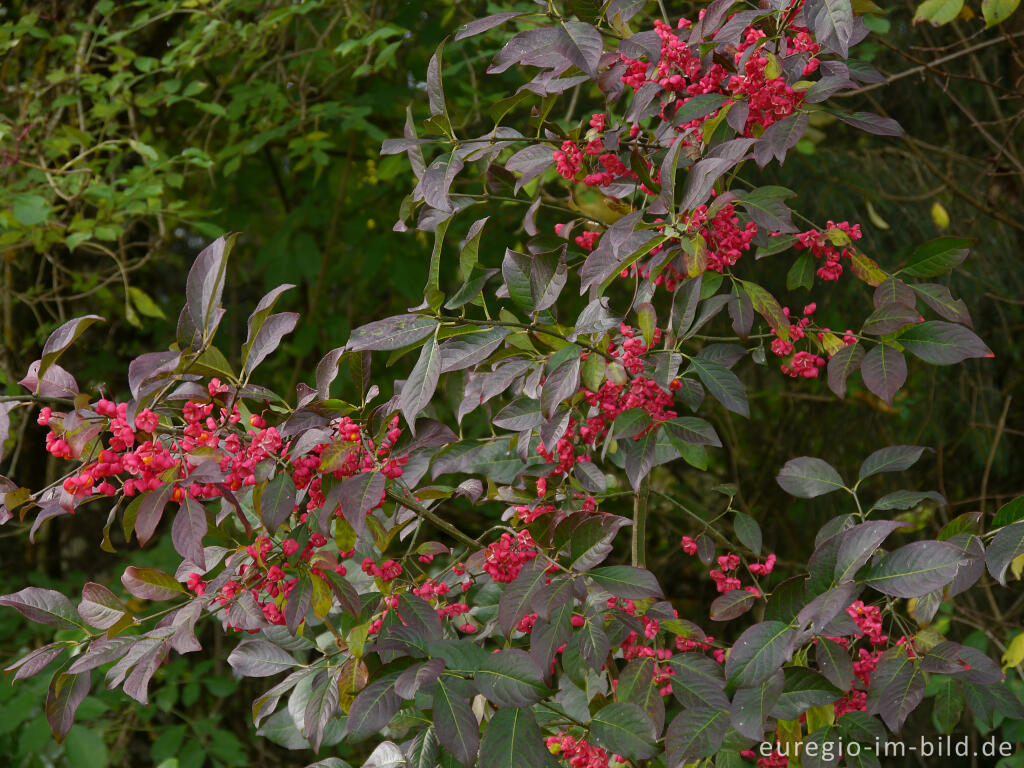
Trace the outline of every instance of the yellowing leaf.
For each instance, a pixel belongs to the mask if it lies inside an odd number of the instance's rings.
[[[830,331],[823,334],[821,341],[823,347],[830,356],[833,355],[845,346],[841,339]]]
[[[599,223],[609,225],[614,223],[630,212],[632,207],[617,200],[601,196],[596,199],[587,199],[582,196],[574,196],[569,199],[569,207],[580,212],[588,218]]]
[[[142,290],[134,286],[129,286],[127,290],[135,309],[141,314],[147,317],[161,319],[166,319],[166,316],[161,308],[155,302],[151,297]]]
[[[1011,561],[1010,567],[1016,579],[1020,580],[1021,576],[1024,571],[1024,553]]]
[[[981,8],[983,17],[986,23],[986,28],[998,25],[1015,12],[1019,4],[1020,0],[982,0]]]
[[[879,215],[870,201],[866,201],[866,206],[868,217],[872,224],[879,229],[886,230],[890,229],[890,225]]]
[[[947,229],[950,223],[950,218],[948,213],[942,204],[937,201],[931,206],[931,216],[937,228],[941,230]]]
[[[1024,662],[1024,632],[1019,632],[1007,648],[1002,657],[1003,670],[1016,666]]]
[[[855,15],[873,14],[876,15],[884,15],[889,12],[881,7],[871,0],[852,0],[851,6]]]
[[[942,25],[948,23],[957,17],[963,6],[963,0],[926,0],[918,6],[912,23],[928,22],[934,25]]]
[[[330,588],[325,580],[312,573],[311,578],[313,591],[312,592],[312,606],[317,617],[321,619],[325,618],[329,613],[333,603],[332,594]]]

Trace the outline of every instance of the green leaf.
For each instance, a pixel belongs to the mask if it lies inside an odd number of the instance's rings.
[[[544,743],[543,735],[532,712],[525,708],[505,708],[497,710],[486,726],[480,746],[480,765],[489,768],[537,768],[547,762],[549,755]],[[415,768],[433,768],[433,766],[420,766]]]
[[[14,196],[13,209],[14,219],[20,224],[26,227],[38,226],[47,220],[50,211],[48,201],[39,195],[29,194],[19,194]]]
[[[644,409],[639,407],[625,410],[619,413],[613,421],[610,434],[612,439],[632,438],[642,433],[652,424],[652,420]]]
[[[690,360],[690,368],[696,372],[701,381],[710,393],[727,409],[745,417],[749,417],[749,405],[744,387],[737,376],[730,370],[719,363],[693,356]]]
[[[675,766],[690,763],[702,758],[709,757],[717,753],[722,745],[725,735],[730,728],[730,712],[699,706],[688,709],[677,716],[669,726],[665,736],[665,743],[670,765]]]
[[[821,675],[805,667],[791,667],[786,669],[784,689],[771,711],[772,716],[782,720],[796,720],[810,708],[831,703],[843,695],[843,691],[833,685]]]
[[[451,676],[443,675],[438,681],[433,696],[433,722],[441,744],[453,754],[457,760],[467,766],[472,766],[476,760],[479,744],[479,726],[467,700],[452,689],[451,684],[446,682]]]
[[[909,598],[920,597],[951,582],[956,575],[959,564],[965,557],[962,549],[947,542],[931,541],[917,541],[886,554],[870,569],[860,582],[890,596]]]
[[[934,239],[917,248],[913,253],[901,273],[916,278],[928,278],[944,274],[964,261],[969,252],[969,248],[975,241],[970,238],[944,237]]]
[[[655,576],[650,571],[630,566],[608,566],[589,571],[588,575],[601,587],[617,597],[628,599],[642,599],[650,597],[661,598],[663,594]]]
[[[105,768],[109,763],[109,757],[102,733],[94,728],[76,725],[70,729],[64,744],[64,754],[69,766],[73,768]]]
[[[606,706],[591,719],[589,726],[591,735],[610,752],[621,754],[631,760],[646,759],[657,753],[655,725],[645,711],[634,703],[626,702],[615,702]]]
[[[543,673],[535,661],[524,651],[517,649],[506,649],[493,654],[489,654],[474,675],[474,681],[481,694],[496,707],[519,707],[532,705],[541,699],[547,690],[543,682]]]
[[[788,290],[792,291],[801,288],[811,289],[813,287],[815,272],[814,260],[809,251],[805,251],[795,260],[787,274],[786,286]]]
[[[1009,502],[1001,507],[996,514],[991,524],[991,528],[994,530],[1018,521],[1024,519],[1024,495]]]
[[[763,539],[761,529],[756,520],[743,512],[737,511],[735,514],[733,523],[735,532],[741,544],[742,544],[752,551],[759,557],[761,553]]]
[[[730,685],[734,687],[750,687],[759,685],[774,673],[786,660],[790,655],[792,642],[797,631],[789,625],[778,621],[766,621],[752,626],[742,633],[735,643],[726,661],[725,672]]]
[[[899,343],[916,356],[926,362],[938,365],[947,365],[956,363],[968,358],[995,357],[993,353],[976,334],[963,326],[942,321],[929,321],[908,328],[898,338]]]

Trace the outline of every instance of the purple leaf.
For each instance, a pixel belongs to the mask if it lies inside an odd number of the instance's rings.
[[[755,605],[755,596],[743,589],[736,589],[721,595],[713,600],[710,607],[710,620],[719,622],[731,620],[749,611]]]
[[[861,582],[884,594],[897,597],[910,598],[920,597],[951,582],[956,575],[959,563],[967,558],[962,549],[948,542],[930,541],[916,541],[884,555],[868,572]]]
[[[873,293],[873,303],[876,308],[880,308],[886,305],[897,304],[912,308],[916,306],[916,301],[913,288],[897,278],[889,278],[879,285]]]
[[[902,353],[891,346],[879,344],[864,356],[860,369],[862,377],[868,389],[888,404],[892,404],[894,395],[905,383],[907,375],[907,367],[905,358]]]
[[[401,705],[401,699],[394,689],[399,673],[393,673],[372,682],[357,695],[350,707],[348,715],[348,739],[354,742],[364,739],[376,733],[386,726]]]
[[[731,721],[736,731],[744,737],[752,739],[761,739],[764,734],[766,723],[769,713],[781,696],[785,680],[782,670],[777,670],[771,677],[756,686],[740,688],[734,696],[730,713]]]
[[[164,509],[174,490],[173,484],[168,482],[156,489],[145,494],[138,508],[138,513],[134,527],[140,546],[144,546],[152,537],[162,517]]]
[[[858,344],[845,346],[836,352],[829,361],[827,371],[829,388],[840,398],[846,397],[847,381],[852,372],[859,369],[865,355],[862,345]]]
[[[287,652],[276,644],[266,640],[258,639],[242,641],[230,654],[228,658],[229,665],[242,676],[257,678],[270,676],[300,666],[298,662]]]
[[[31,621],[63,629],[81,629],[82,625],[77,619],[74,608],[70,600],[63,594],[54,590],[34,587],[26,587],[18,592],[0,596],[0,605],[14,608]]]
[[[220,237],[201,252],[190,269],[186,284],[186,308],[193,327],[202,333],[204,338],[211,338],[216,327],[226,275],[228,257],[237,237],[236,233],[225,237]]]
[[[845,488],[842,478],[834,467],[821,459],[812,457],[800,457],[786,461],[776,478],[777,482],[787,493],[800,498],[813,498]]]
[[[666,731],[665,744],[669,764],[675,766],[694,762],[705,757],[709,757],[718,752],[731,725],[729,712],[706,706],[694,706],[676,716]]]
[[[309,574],[301,573],[297,582],[289,594],[284,613],[288,632],[294,636],[298,631],[299,626],[304,620],[312,603],[312,582]]]
[[[205,572],[206,568],[206,561],[202,541],[208,530],[208,526],[205,507],[190,496],[185,495],[172,524],[172,541],[176,551],[182,556],[198,566]]]
[[[509,707],[530,706],[538,702],[545,693],[542,670],[528,653],[519,649],[505,649],[493,654],[488,654],[486,659],[475,673],[474,681],[479,692],[495,707]]]
[[[575,355],[557,366],[546,376],[541,395],[541,408],[544,415],[549,418],[553,415],[558,405],[575,394],[579,388],[580,381],[581,361],[579,357]]]
[[[703,384],[714,397],[727,409],[745,417],[749,417],[749,405],[743,385],[735,374],[727,368],[719,363],[693,356],[690,360],[690,369],[695,371]]]
[[[1006,571],[1012,561],[1024,553],[1024,520],[1012,523],[998,530],[989,545],[986,556],[986,566],[993,578],[1005,586],[1006,582]]]
[[[46,718],[55,739],[59,744],[66,737],[72,726],[76,710],[88,694],[90,685],[90,677],[89,673],[79,674],[59,673],[52,678],[46,697],[45,706]]]
[[[903,134],[903,130],[897,121],[867,112],[858,112],[851,114],[839,112],[832,112],[835,116],[845,123],[869,133],[877,135],[898,137]]]
[[[661,598],[663,594],[655,576],[647,570],[630,566],[608,566],[591,570],[587,575],[593,579],[596,584],[613,595],[625,599],[642,599],[650,597]]]
[[[592,78],[596,78],[598,65],[603,51],[603,40],[601,34],[593,25],[578,21],[564,21],[561,25],[562,38],[557,49],[573,64]]]
[[[453,689],[453,678],[443,675],[437,682],[433,695],[433,706],[432,711],[434,726],[441,742],[454,756],[460,763],[470,766],[475,764],[479,745],[479,725],[467,700],[458,691]]]
[[[165,660],[169,652],[166,642],[160,642],[140,658],[133,669],[124,682],[123,689],[127,695],[144,705],[148,703],[148,684],[152,677]]]
[[[463,161],[455,153],[442,155],[434,160],[425,170],[420,184],[426,204],[440,211],[448,213],[454,211],[449,194],[450,188],[456,177],[465,165]]]
[[[445,111],[445,98],[441,73],[442,60],[445,41],[443,40],[429,60],[427,69],[426,82],[429,106],[431,116],[442,115]]]
[[[49,336],[42,349],[39,374],[45,377],[45,372],[56,360],[89,326],[98,321],[104,321],[104,318],[97,315],[86,315],[66,322],[59,327]]]
[[[813,32],[816,40],[836,53],[843,59],[848,58],[848,49],[854,34],[853,13],[850,0],[808,0],[804,5],[803,11],[806,22]]]
[[[353,331],[347,345],[349,351],[373,350],[388,351],[399,349],[423,339],[432,333],[438,325],[438,321],[430,317],[413,314],[406,314],[388,318],[362,326]]]
[[[106,587],[98,583],[88,582],[82,588],[82,600],[77,609],[79,616],[90,625],[98,629],[106,630],[118,623],[128,611],[127,607],[119,600],[113,592]]]
[[[132,360],[129,365],[128,374],[129,387],[134,399],[138,399],[140,390],[143,383],[165,373],[170,373],[175,371],[180,360],[180,353],[172,351],[146,353]]]
[[[315,752],[319,752],[327,726],[337,711],[340,694],[339,685],[340,668],[332,668],[319,673],[314,680],[311,693],[304,712],[303,729],[303,734],[307,739]]]
[[[138,636],[123,635],[110,639],[103,638],[93,640],[90,645],[88,651],[76,657],[68,669],[69,673],[75,674],[91,670],[110,662],[118,660],[128,652],[130,648],[137,644],[139,640]]]
[[[129,592],[136,597],[149,600],[164,600],[176,598],[185,593],[181,585],[170,575],[157,569],[128,566],[121,578],[122,583]]]
[[[409,424],[414,427],[416,415],[431,402],[439,380],[442,361],[437,338],[433,337],[425,344],[411,373],[402,388],[399,401],[399,408]]]
[[[680,212],[689,211],[705,202],[709,197],[716,181],[729,170],[736,165],[736,161],[730,158],[722,157],[707,157],[697,162],[689,171],[685,192],[679,207]]]
[[[365,520],[367,512],[380,504],[385,491],[386,480],[383,474],[376,472],[367,472],[346,479],[329,491],[324,507],[334,508],[340,504],[342,513],[359,536],[365,531]]]
[[[517,195],[522,187],[541,174],[549,167],[554,164],[553,149],[547,145],[539,144],[532,144],[517,152],[506,163],[506,170],[520,174],[515,183],[514,191]]]
[[[413,699],[417,691],[437,679],[445,667],[444,661],[438,657],[425,662],[415,664],[407,668],[398,678],[395,685],[395,691],[404,699]]]
[[[479,34],[498,26],[513,18],[524,15],[526,11],[512,11],[510,12],[503,12],[477,19],[466,24],[459,28],[454,36],[454,40],[458,41]]]
[[[939,284],[925,284],[914,284],[911,289],[933,310],[942,317],[947,320],[969,326],[973,325],[967,306],[962,299],[954,299],[946,286]]]
[[[41,378],[39,377],[40,359],[31,363],[25,377],[17,383],[33,393],[43,397],[66,398],[73,398],[79,394],[78,385],[73,376],[60,366],[54,363],[47,368]]]
[[[46,645],[31,652],[4,669],[7,673],[16,670],[13,680],[15,681],[33,676],[43,670],[68,647],[63,641]]]
[[[868,456],[863,462],[859,470],[858,479],[862,480],[870,476],[883,472],[893,472],[906,470],[918,461],[927,448],[916,446],[900,445],[879,449]]]
[[[760,168],[764,168],[773,156],[780,164],[784,162],[786,155],[790,149],[796,145],[807,129],[809,122],[808,114],[797,113],[771,125],[764,133],[754,148],[755,160]]]
[[[606,705],[592,717],[589,726],[592,736],[608,750],[620,753],[626,758],[635,762],[652,757],[658,750],[654,723],[648,714],[637,704],[630,702],[617,701]]]
[[[894,303],[888,303],[876,308],[865,321],[862,327],[862,333],[879,336],[890,334],[908,325],[920,322],[924,319],[914,308]]]
[[[295,483],[287,473],[281,472],[264,486],[255,500],[255,506],[260,518],[269,532],[273,533],[287,520],[294,510],[296,493]]]

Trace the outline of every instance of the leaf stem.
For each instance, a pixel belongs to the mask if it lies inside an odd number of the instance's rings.
[[[631,546],[631,562],[634,567],[646,568],[646,531],[648,511],[648,502],[650,489],[649,478],[645,477],[641,482],[639,487],[634,494],[634,507]]]
[[[479,550],[483,547],[480,542],[472,538],[450,523],[417,502],[407,490],[403,488],[406,494],[400,494],[391,488],[387,488],[385,492],[386,497],[400,505],[412,511],[439,529],[444,531],[474,551]]]

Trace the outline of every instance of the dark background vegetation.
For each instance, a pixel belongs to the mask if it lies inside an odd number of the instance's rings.
[[[286,393],[310,377],[315,362],[359,324],[418,305],[431,245],[424,233],[391,231],[412,179],[405,156],[379,158],[381,140],[401,135],[407,102],[416,117],[426,116],[425,69],[435,45],[465,22],[488,12],[533,7],[529,2],[354,0],[138,0],[134,2],[38,0],[0,7],[0,386],[10,395],[50,331],[69,317],[93,312],[106,317],[61,361],[86,387],[124,395],[126,361],[172,339],[186,268],[201,247],[224,231],[242,232],[232,263],[221,348],[238,349],[249,309],[266,290],[284,281],[299,284],[281,303],[304,316],[299,329],[263,367],[267,383]],[[773,482],[780,465],[795,455],[820,456],[852,474],[865,454],[887,443],[930,445],[934,453],[891,487],[936,488],[951,504],[912,510],[912,518],[930,534],[962,511],[992,511],[1024,490],[1024,347],[1016,342],[1024,327],[1021,248],[1024,228],[1024,13],[989,31],[979,18],[962,18],[940,28],[912,23],[913,3],[895,3],[867,18],[873,33],[857,53],[894,80],[846,101],[843,108],[873,110],[898,119],[907,131],[903,140],[873,138],[836,122],[818,124],[777,173],[776,181],[799,193],[793,206],[815,222],[850,220],[864,226],[864,250],[884,266],[895,267],[906,249],[940,233],[977,237],[971,256],[948,287],[970,307],[976,329],[997,356],[949,368],[912,366],[909,384],[890,407],[858,385],[840,402],[819,382],[791,383],[770,365],[755,372],[750,422],[717,409],[711,417],[726,442],[707,473],[678,469],[654,477],[709,517],[726,504],[711,488],[726,481],[740,487],[740,507],[760,520],[768,547],[786,561],[805,556],[821,523],[837,512],[832,501],[793,502]],[[0,686],[0,754],[9,766],[216,766],[304,764],[311,753],[288,753],[252,735],[248,704],[263,688],[238,684],[223,660],[221,632],[212,632],[203,654],[175,659],[156,676],[149,706],[130,705],[119,692],[90,696],[64,746],[53,744],[41,712],[46,680]],[[171,552],[165,538],[136,553],[114,532],[115,553],[98,550],[107,510],[96,507],[42,527],[30,542],[27,520],[0,528],[0,593],[31,583],[73,593],[86,579],[115,584],[126,562],[159,566]],[[497,30],[447,50],[446,91],[468,134],[487,107],[522,82],[514,71],[489,77],[483,71],[507,33]],[[678,537],[694,527],[667,509],[656,510],[650,564],[679,604],[700,613],[710,600],[709,586],[677,551]],[[0,472],[34,488],[52,480],[60,470],[41,449],[44,432],[24,410],[15,410]],[[969,605],[954,633],[995,652],[1024,622],[1024,595],[1009,589],[996,605]],[[8,660],[41,642],[41,635],[12,611],[0,612],[0,658]],[[844,281],[817,299],[831,307],[824,323],[845,329],[842,307],[863,301],[863,287]],[[480,260],[497,266],[508,241],[488,235]],[[698,5],[665,1],[671,16],[692,15]],[[507,227],[488,225],[516,239],[517,211],[509,210]],[[596,95],[582,92],[575,120]]]

